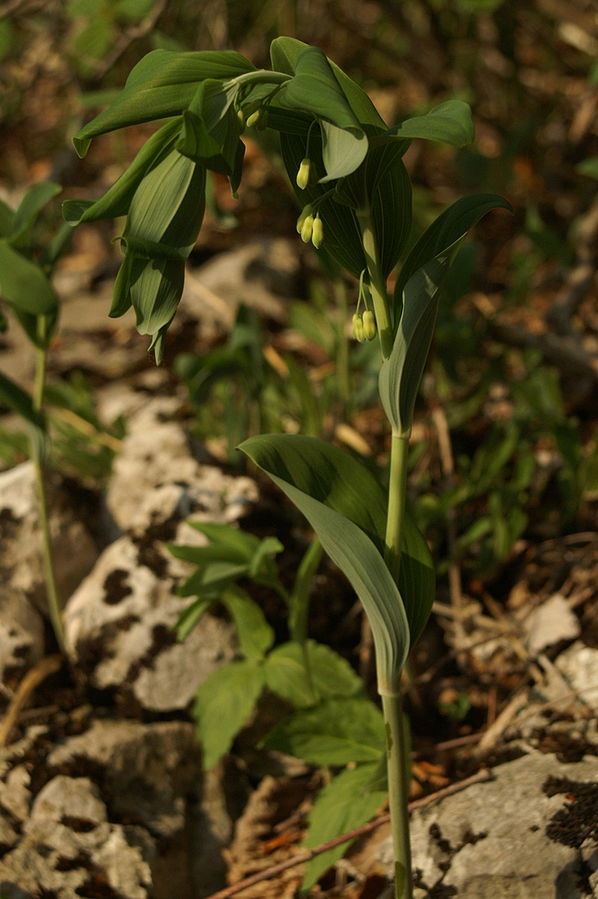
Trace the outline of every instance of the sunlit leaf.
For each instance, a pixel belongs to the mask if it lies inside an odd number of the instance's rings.
[[[264,668],[266,683],[269,689],[298,708],[312,706],[323,698],[335,696],[353,696],[363,690],[362,681],[347,662],[340,656],[327,646],[308,640],[304,646],[296,642],[290,642],[276,648],[270,653],[265,661]],[[306,659],[309,663],[309,676],[306,667]]]
[[[235,625],[241,654],[250,661],[261,661],[274,642],[274,633],[271,627],[267,622],[259,606],[247,595],[241,591],[229,589],[221,596],[220,601],[229,612]]]
[[[299,758],[313,765],[328,766],[342,765],[358,762],[376,762],[385,749],[385,729],[382,714],[372,701],[364,697],[334,698],[323,702],[313,708],[299,711],[282,721],[264,740],[264,746]]]
[[[459,100],[449,100],[432,109],[426,114],[409,118],[392,131],[398,137],[408,139],[420,138],[447,143],[457,147],[463,147],[472,142],[474,138],[474,130],[470,107],[467,103]]]
[[[246,59],[234,51],[197,51],[181,53],[167,50],[154,50],[145,56],[132,70],[123,89],[111,105],[81,129],[74,139],[76,150],[82,157],[86,154],[91,138],[100,134],[133,124],[181,114],[190,103],[200,81],[207,79],[228,79],[253,71],[255,67]]]

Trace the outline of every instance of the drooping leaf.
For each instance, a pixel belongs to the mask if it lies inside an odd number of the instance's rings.
[[[264,665],[264,674],[268,688],[297,708],[312,706],[322,698],[334,696],[352,697],[364,688],[361,680],[346,661],[327,646],[308,640],[304,646],[296,642],[290,642],[275,648],[268,656]],[[309,666],[309,677],[306,668],[306,661]]]
[[[232,51],[205,51],[179,52],[162,49],[151,51],[132,70],[123,89],[111,105],[81,129],[73,141],[80,156],[85,156],[91,139],[97,135],[133,124],[181,114],[190,103],[199,82],[205,79],[229,79],[255,70],[254,66],[240,54]]]
[[[372,180],[371,200],[374,235],[379,254],[383,276],[387,277],[396,265],[410,235],[412,220],[412,194],[411,181],[402,159],[404,149],[400,143],[392,144],[386,143],[373,151],[371,163],[368,158],[368,180]]]
[[[462,147],[471,143],[474,138],[474,129],[469,105],[461,100],[449,100],[435,107],[425,114],[409,118],[392,131],[397,137],[407,139],[421,138],[430,140],[439,141],[458,147]]]
[[[201,83],[184,115],[184,125],[177,149],[185,155],[202,163],[206,168],[226,175],[231,179],[234,192],[237,188],[240,180],[239,163],[243,159],[244,146],[239,139],[242,127],[233,105],[238,89],[235,85],[227,87],[220,81],[208,79]]]
[[[261,661],[274,642],[274,632],[266,620],[263,613],[257,604],[243,591],[230,589],[219,598],[221,602],[229,612],[235,625],[241,653],[247,660],[255,662]]]
[[[344,94],[324,53],[316,47],[307,47],[297,56],[294,67],[294,77],[284,84],[276,98],[276,104],[309,113],[322,122],[323,139],[322,158],[326,174],[320,180],[324,182],[340,177],[357,169],[367,154],[368,143],[367,138]]]
[[[263,742],[266,747],[300,758],[310,764],[324,766],[334,766],[360,762],[377,762],[385,747],[385,728],[382,714],[372,701],[364,697],[342,698],[337,697],[325,701],[314,707],[296,712],[276,726]]]
[[[70,224],[79,224],[105,218],[116,218],[127,214],[132,199],[138,186],[151,169],[160,163],[173,147],[179,135],[182,122],[182,118],[178,117],[163,126],[145,142],[133,161],[108,191],[96,201],[76,200],[68,200],[63,203],[63,215]]]
[[[132,199],[122,242],[126,248],[150,257],[169,256],[186,259],[193,247],[203,218],[205,203],[205,168],[174,149],[142,179]]]
[[[35,315],[50,315],[56,310],[58,303],[58,298],[49,280],[40,268],[13,248],[6,239],[0,239],[0,290],[5,300],[17,310]]]
[[[217,670],[206,679],[197,692],[194,708],[194,716],[197,722],[198,735],[203,747],[203,763],[205,770],[210,770],[230,748],[235,737],[248,720],[264,686],[262,666],[252,661],[245,660],[230,663]]]
[[[303,460],[297,450],[297,445],[280,443],[280,435],[267,435],[250,439],[239,447],[257,463],[286,494],[306,517],[318,535],[326,552],[349,580],[363,604],[371,625],[376,652],[379,690],[382,694],[394,694],[400,687],[400,673],[408,652],[410,639],[407,619],[399,591],[387,566],[375,544],[361,527],[326,503],[337,502],[342,508],[346,500],[338,493],[330,489],[336,480],[334,472],[320,472],[310,464],[310,456]],[[358,516],[371,520],[368,510]],[[368,495],[366,506],[372,501]]]
[[[366,763],[340,773],[320,792],[309,817],[309,832],[303,844],[311,849],[343,833],[349,832],[370,820],[382,804],[386,796],[386,791],[371,790],[369,785],[377,767],[376,763]],[[351,845],[351,841],[316,856],[307,863],[302,889],[306,891],[312,888],[329,867],[342,857]]]
[[[387,128],[384,120],[380,117],[372,102],[365,92],[331,60],[327,60],[340,87],[357,120],[362,124],[383,132]],[[310,45],[291,37],[281,36],[273,41],[270,48],[270,55],[273,69],[291,75],[295,73],[298,59]]]
[[[243,443],[240,448],[269,473],[293,485],[313,498],[325,504],[353,522],[381,547],[386,523],[386,498],[380,485],[370,470],[355,457],[335,446],[313,437],[277,434],[251,438]]]

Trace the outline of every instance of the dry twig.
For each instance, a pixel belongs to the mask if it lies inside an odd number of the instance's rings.
[[[272,879],[287,870],[302,864],[319,855],[342,844],[369,833],[390,821],[390,814],[385,814],[378,817],[364,825],[312,849],[307,849],[291,858],[248,877],[238,883],[212,894],[208,899],[227,899],[242,892],[255,884]],[[491,770],[484,768],[471,777],[443,788],[434,793],[410,803],[409,810],[411,811],[461,791],[475,784],[494,779]]]
[[[46,678],[60,669],[65,661],[63,656],[58,654],[45,657],[34,667],[28,671],[20,683],[14,696],[0,725],[0,748],[7,744],[11,732],[18,720],[20,714],[29,696]]]

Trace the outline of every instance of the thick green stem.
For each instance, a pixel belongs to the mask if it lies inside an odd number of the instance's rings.
[[[408,807],[410,772],[409,741],[406,736],[401,696],[381,696],[386,729],[389,806],[395,863],[395,899],[412,899],[413,893]]]
[[[410,759],[409,754],[410,742],[405,731],[405,722],[402,710],[402,700],[399,696],[381,696],[387,736],[387,761],[390,817],[395,861],[395,899],[411,899],[413,890],[412,882],[408,808]],[[392,434],[389,473],[387,524],[385,540],[387,564],[395,579],[398,580],[405,509],[408,449],[409,441],[408,435]]]
[[[45,468],[44,461],[45,451],[44,442],[39,435],[35,435],[32,440],[32,450],[42,543],[42,557],[50,618],[60,650],[66,654],[63,621],[56,580],[45,485]],[[36,367],[33,397],[33,404],[36,411],[41,412],[43,407],[44,398],[47,351],[45,346],[36,348]],[[40,329],[44,329],[46,322],[42,319]]]

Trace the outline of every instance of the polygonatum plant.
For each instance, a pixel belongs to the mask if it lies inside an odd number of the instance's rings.
[[[319,49],[284,36],[271,43],[271,69],[259,69],[233,51],[152,51],[134,67],[118,97],[75,136],[75,146],[83,156],[95,135],[143,122],[165,120],[116,183],[99,200],[66,202],[64,215],[73,224],[109,217],[127,216],[120,242],[125,257],[117,278],[111,315],[117,316],[134,307],[139,333],[149,335],[157,362],[163,357],[165,337],[182,294],[185,262],[195,243],[203,217],[207,170],[226,175],[235,195],[242,180],[245,130],[269,128],[279,136],[279,152],[302,209],[296,226],[302,240],[329,256],[356,280],[357,303],[352,330],[357,340],[378,339],[380,351],[379,394],[392,433],[388,478],[384,488],[358,460],[332,445],[300,435],[269,435],[250,438],[240,448],[283,490],[310,522],[323,547],[354,587],[369,619],[375,647],[378,685],[386,726],[389,799],[395,855],[395,897],[413,896],[407,809],[408,781],[408,743],[401,706],[401,676],[405,662],[430,613],[434,590],[434,568],[426,542],[417,529],[406,506],[407,454],[416,398],[433,334],[442,283],[461,241],[485,213],[510,204],[495,195],[465,196],[446,209],[411,246],[412,190],[403,156],[413,139],[441,141],[458,148],[473,141],[473,126],[469,106],[460,100],[447,100],[426,113],[389,127],[364,91]]]

